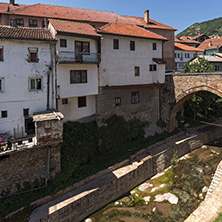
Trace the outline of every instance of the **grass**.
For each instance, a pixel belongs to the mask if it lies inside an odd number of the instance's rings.
[[[219,213],[217,217],[213,222],[222,222],[222,212],[220,213]]]

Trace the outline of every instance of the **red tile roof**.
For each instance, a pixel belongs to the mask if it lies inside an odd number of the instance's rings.
[[[122,16],[112,12],[101,11],[85,9],[67,7],[51,5],[40,4],[36,4],[34,5],[21,5],[19,8],[17,7],[11,9],[10,14],[24,15],[29,16],[43,17],[52,18],[72,20],[78,21],[99,22],[106,23],[117,22],[125,24],[134,24],[150,28],[167,29],[176,31],[176,29],[158,22],[151,19],[150,18],[150,23],[147,25],[145,22],[143,17]],[[5,14],[8,11],[4,9]]]
[[[175,50],[190,51],[195,51],[204,52],[204,50],[189,46],[185,45],[186,44],[175,43]]]
[[[162,36],[152,32],[144,29],[135,25],[126,24],[116,23],[111,23],[109,24],[104,26],[99,29],[98,28],[98,33],[111,34],[118,35],[129,36],[145,38],[163,40],[168,40],[168,39]]]
[[[45,40],[54,40],[54,39],[49,31],[45,29],[41,28],[35,28],[17,27],[19,28],[13,27],[0,25],[0,38],[6,38],[17,39],[36,40],[42,41]]]
[[[195,36],[189,36],[191,40],[192,39],[196,39],[201,36],[205,36],[209,37],[207,35],[203,34],[199,34]]]
[[[127,16],[121,16],[123,17],[132,20],[130,21],[134,21],[134,23],[129,23],[131,24],[135,24],[141,26],[143,26],[149,28],[163,29],[176,31],[178,29],[173,28],[169,26],[156,21],[152,19],[149,19],[149,24],[148,24],[145,22],[143,17]]]
[[[187,36],[183,36],[179,38],[175,36],[175,42],[180,43],[182,43],[187,44],[185,43],[190,44],[200,44],[200,42],[193,40],[189,39]]]
[[[9,8],[11,12],[11,10],[13,10],[23,7],[27,6],[25,5],[18,4],[14,5],[10,5],[9,3],[4,3],[0,2],[0,13],[7,13]]]
[[[220,48],[222,45],[222,37],[217,37],[219,38],[209,39],[206,40],[197,48],[206,50],[209,49]]]
[[[84,23],[75,22],[62,20],[49,19],[49,21],[57,32],[64,32],[76,34],[80,34],[94,36],[101,36],[101,35],[97,33],[95,29],[90,24]]]

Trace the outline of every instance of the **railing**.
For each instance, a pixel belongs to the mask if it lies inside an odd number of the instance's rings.
[[[14,139],[11,137],[10,137],[6,140],[1,140],[0,143],[0,154],[7,153],[11,151],[27,148],[30,148],[36,145],[36,139],[35,135],[31,135],[23,138],[15,139]]]
[[[96,64],[100,62],[100,54],[98,53],[88,53],[90,54],[82,53],[78,53],[67,51],[57,51],[57,62],[62,63],[96,63]]]

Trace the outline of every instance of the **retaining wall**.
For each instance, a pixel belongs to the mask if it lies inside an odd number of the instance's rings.
[[[174,153],[177,152],[178,156],[182,156],[187,153],[211,141],[221,138],[222,132],[222,127],[211,127],[202,128],[195,132],[169,140],[169,139],[147,148],[134,155],[129,159],[113,167],[109,168],[109,172],[96,178],[90,182],[79,187],[67,193],[60,196],[36,209],[32,214],[30,218],[31,222],[37,221],[46,222],[63,222],[73,221],[77,222],[82,220],[102,207],[124,195],[133,188],[150,178],[170,165],[170,161]]]

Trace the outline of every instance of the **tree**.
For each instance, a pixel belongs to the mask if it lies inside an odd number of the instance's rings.
[[[210,72],[214,72],[214,66],[210,63],[204,58],[197,57],[197,59],[193,62],[189,62],[185,63],[182,70],[181,69],[181,73],[197,73]]]

